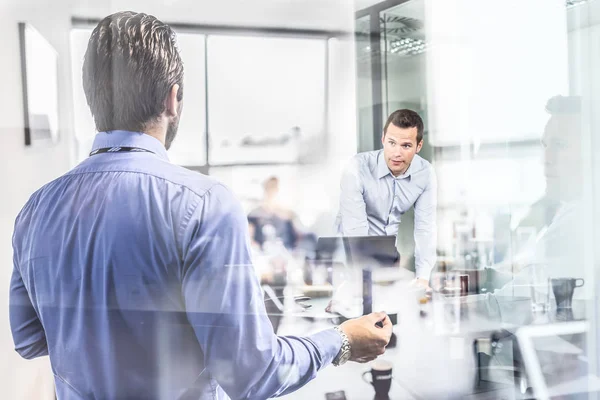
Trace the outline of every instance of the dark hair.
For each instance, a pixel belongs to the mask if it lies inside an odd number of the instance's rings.
[[[113,14],[101,20],[92,33],[86,50],[83,68],[83,85],[86,97],[98,131],[123,130],[142,131],[165,110],[165,100],[175,84],[180,85],[177,97],[180,102],[183,96],[183,65],[176,44],[176,35],[170,27],[151,15],[127,11]]]
[[[552,115],[575,114],[579,114],[581,111],[581,97],[577,96],[566,96],[558,95],[549,99],[546,104],[546,111]]]
[[[393,112],[388,118],[385,124],[383,132],[386,134],[388,127],[391,124],[400,128],[408,128],[417,127],[417,143],[420,143],[423,138],[424,126],[423,122],[420,116],[414,111],[407,109],[401,109]]]

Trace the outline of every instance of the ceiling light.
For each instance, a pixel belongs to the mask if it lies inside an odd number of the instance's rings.
[[[420,54],[425,52],[427,45],[425,41],[419,39],[405,38],[400,38],[389,42],[390,50],[389,48],[390,53],[400,55],[407,56],[411,56]]]

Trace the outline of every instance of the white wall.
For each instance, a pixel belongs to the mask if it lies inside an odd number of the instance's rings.
[[[42,185],[66,172],[74,162],[73,110],[69,47],[69,33],[72,16],[101,18],[114,11],[128,9],[150,13],[167,22],[173,21],[211,24],[340,30],[351,31],[353,27],[353,4],[344,0],[298,0],[288,1],[268,0],[254,1],[232,0],[227,1],[157,0],[144,1],[140,0],[103,2],[59,0],[50,4],[41,0],[3,0],[0,4],[0,34],[2,38],[3,52],[0,74],[4,80],[0,100],[0,134],[3,140],[0,149],[0,187],[4,188],[0,201],[0,258],[4,267],[0,270],[0,351],[3,356],[0,365],[0,399],[36,399],[53,398],[52,376],[47,358],[30,361],[21,360],[14,350],[8,322],[8,289],[12,265],[11,239],[15,217],[30,195]],[[59,106],[60,140],[57,145],[44,148],[24,148],[23,118],[18,29],[18,21],[28,21],[54,45],[59,54]],[[356,149],[355,112],[354,48],[351,41],[341,41],[331,59],[330,130],[333,134],[330,140],[332,150],[326,175],[335,181],[329,201],[335,197],[339,169]],[[322,176],[321,169],[313,172],[307,171],[307,176]],[[317,187],[327,187],[325,181]]]

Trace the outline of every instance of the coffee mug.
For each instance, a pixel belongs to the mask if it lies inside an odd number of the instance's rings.
[[[550,280],[552,288],[557,305],[557,309],[566,309],[572,307],[572,300],[574,293],[575,288],[580,287],[584,285],[584,279],[580,278],[551,278]],[[577,282],[580,281],[580,284]]]
[[[385,398],[388,394],[390,390],[392,381],[392,373],[393,363],[383,360],[376,360],[371,366],[371,370],[363,373],[363,380],[373,386],[378,397]],[[372,380],[370,381],[365,378],[367,374],[371,375]]]

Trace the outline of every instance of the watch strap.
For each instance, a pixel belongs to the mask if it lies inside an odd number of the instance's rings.
[[[339,333],[342,339],[342,344],[340,350],[331,363],[335,366],[339,366],[345,363],[349,357],[350,352],[351,348],[350,342],[347,336],[342,329],[337,326],[333,328]],[[341,357],[347,353],[348,357]]]

